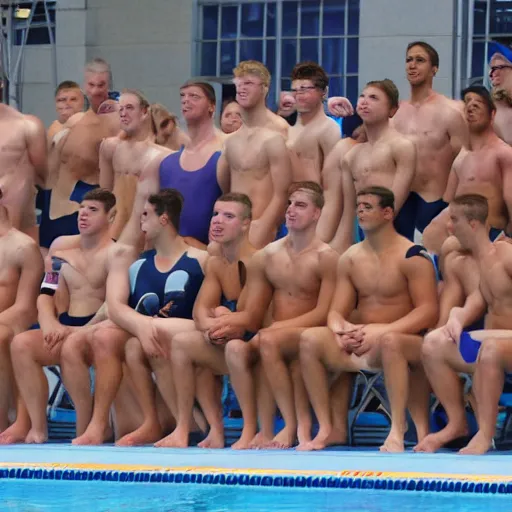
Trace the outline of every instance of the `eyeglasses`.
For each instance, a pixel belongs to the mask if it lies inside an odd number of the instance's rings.
[[[292,89],[290,90],[291,94],[295,95],[299,95],[307,93],[308,91],[317,89],[317,87],[315,86],[304,86],[297,89]]]
[[[498,65],[496,66],[492,66],[490,69],[489,73],[490,75],[494,74],[494,72],[503,70],[504,69],[508,69],[512,68],[512,66],[510,65]]]

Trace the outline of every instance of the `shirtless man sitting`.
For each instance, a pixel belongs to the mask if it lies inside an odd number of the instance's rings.
[[[171,151],[150,141],[153,139],[151,113],[149,103],[139,91],[128,89],[124,89],[120,95],[118,108],[121,128],[121,135],[105,139],[101,144],[99,157],[100,173],[100,187],[113,191],[116,197],[116,215],[111,230],[111,236],[115,241],[119,239],[132,214],[136,191],[139,182],[150,180],[153,186],[149,193],[158,193],[158,175],[160,163]],[[142,212],[138,210],[135,214],[136,231],[140,238],[142,234],[139,227]]]
[[[50,126],[47,132],[48,141],[52,141],[56,134],[65,129],[65,123],[75,114],[83,111],[84,107],[85,99],[79,85],[73,81],[66,80],[60,83],[57,88],[55,94],[55,98],[57,118]]]
[[[6,207],[0,203],[0,254],[2,266],[0,274],[0,433],[0,444],[9,440],[8,417],[9,408],[14,394],[14,380],[10,352],[10,345],[14,336],[28,330],[37,320],[36,302],[43,271],[43,262],[37,245],[34,240],[19,231],[12,226]],[[24,413],[18,406],[18,413]]]
[[[496,109],[489,92],[482,86],[470,86],[463,91],[466,118],[469,128],[470,150],[463,149],[455,161],[445,194],[445,200],[450,201],[456,196],[477,193],[486,197],[489,203],[489,214],[488,221],[490,240],[496,239],[502,231],[511,232],[510,220],[512,216],[512,148],[497,136],[492,127]],[[434,220],[425,235],[425,244],[431,253],[439,254],[444,241],[448,236],[447,224],[450,210],[446,209]]]
[[[385,379],[392,412],[392,428],[381,451],[403,451],[406,400],[415,423],[419,441],[427,435],[429,427],[428,406],[430,392],[421,363],[422,332],[434,326],[438,315],[437,294],[434,270],[430,260],[422,255],[422,249],[398,234],[393,227],[394,209],[394,197],[391,191],[382,187],[369,187],[358,192],[357,199],[358,222],[365,233],[364,241],[353,246],[343,254],[339,261],[335,296],[328,317],[328,326],[307,330],[301,335],[300,356],[303,377],[309,397],[319,423],[318,435],[302,448],[306,450],[319,450],[324,448],[332,430],[331,416],[329,408],[329,390],[328,373],[374,371],[384,367]],[[411,367],[411,385],[407,386]]]
[[[207,258],[206,252],[188,246],[178,234],[179,221],[183,199],[176,190],[166,189],[150,196],[145,206],[141,222],[141,229],[155,249],[143,253],[137,260],[133,247],[117,242],[110,256],[107,284],[107,301],[109,320],[96,325],[91,340],[68,348],[63,357],[63,366],[70,378],[64,382],[75,404],[83,404],[83,418],[92,416],[85,432],[74,440],[72,444],[87,445],[101,444],[107,440],[110,427],[110,409],[121,383],[126,350],[126,363],[136,390],[135,396],[143,413],[143,429],[136,434],[145,437],[145,442],[158,440],[162,434],[155,404],[155,392],[150,370],[155,372],[158,387],[169,410],[175,411],[175,396],[172,380],[168,375],[169,362],[166,341],[173,333],[194,330],[192,311],[194,302],[203,280],[203,267]],[[89,392],[90,387],[88,369],[91,364],[95,367],[94,405]],[[77,375],[82,375],[82,382],[78,381]],[[129,444],[139,444],[132,439]]]
[[[267,350],[269,354],[269,367],[279,368],[279,383],[273,378],[277,398],[287,426],[274,440],[280,446],[292,446],[297,434],[296,406],[299,424],[303,427],[305,436],[310,435],[306,431],[311,424],[308,406],[297,371],[295,382],[296,399],[294,404],[291,378],[287,365],[296,358],[301,333],[307,328],[324,324],[334,288],[333,276],[338,254],[316,237],[315,232],[323,203],[321,187],[316,182],[296,182],[290,188],[289,203],[286,213],[286,223],[289,234],[284,238],[269,245],[254,255],[249,266],[246,303],[243,310],[219,318],[209,332],[210,339],[225,338],[229,340],[226,347],[226,361],[232,383],[241,408],[244,422],[242,436],[231,448],[243,449],[271,442],[273,437],[273,418],[274,408],[266,380],[261,368],[254,367],[260,362],[260,351]],[[257,336],[248,342],[243,340],[235,330],[241,326],[243,331],[258,332]],[[265,328],[259,331],[265,315],[271,304],[271,320]],[[260,432],[257,436],[257,416],[260,412]],[[256,393],[255,374],[259,377],[258,393]],[[272,344],[278,347],[277,353],[270,353]]]
[[[493,87],[492,96],[496,106],[496,112],[493,125],[498,136],[508,144],[512,146],[512,62],[503,53],[497,52],[492,55],[489,65],[489,76]]]
[[[7,209],[10,221],[14,228],[18,229],[37,240],[36,216],[35,211],[36,185],[43,187],[47,178],[47,145],[44,125],[39,119],[31,115],[24,115],[6,104],[0,104],[0,188],[2,192],[2,203]]]
[[[88,192],[81,203],[78,222],[80,234],[79,247],[65,250],[55,250],[51,246],[50,251],[54,264],[53,271],[42,284],[37,306],[40,329],[27,331],[15,336],[11,345],[11,357],[17,384],[22,398],[28,410],[30,422],[18,420],[10,427],[11,442],[42,443],[48,439],[46,408],[48,399],[48,382],[43,370],[44,366],[60,364],[62,346],[66,339],[87,324],[95,322],[95,316],[105,300],[105,285],[107,274],[107,255],[113,243],[109,235],[109,226],[111,222],[115,198],[110,192],[101,189]]]
[[[210,229],[210,239],[218,244],[220,254],[210,257],[206,268],[204,281],[194,306],[195,331],[178,334],[173,337],[171,351],[172,370],[177,396],[178,423],[173,433],[159,443],[159,446],[172,447],[188,447],[195,393],[207,393],[200,405],[210,427],[209,436],[197,446],[207,448],[224,448],[224,428],[221,410],[213,388],[203,389],[196,387],[195,369],[211,371],[218,375],[226,375],[228,371],[224,355],[225,339],[211,339],[209,333],[218,317],[243,309],[246,293],[245,283],[247,266],[255,250],[248,242],[247,235],[250,223],[252,206],[248,197],[242,194],[229,193],[222,196],[216,201]]]
[[[293,181],[312,181],[323,184],[322,169],[326,158],[339,140],[341,135],[338,124],[326,115],[324,110],[323,101],[327,92],[328,78],[323,68],[313,62],[305,62],[295,65],[291,75],[292,84],[291,92],[295,98],[298,115],[296,123],[288,130],[288,139],[287,143],[292,160],[292,169]]]
[[[487,314],[485,320],[485,330],[471,331],[464,341],[471,360],[476,362],[473,380],[473,387],[478,408],[479,431],[460,453],[467,454],[483,454],[491,448],[496,426],[499,399],[503,390],[504,374],[512,369],[511,345],[512,335],[511,309],[512,299],[512,245],[503,241],[490,242],[488,235],[488,201],[486,197],[476,194],[467,194],[455,198],[450,205],[450,217],[458,237],[473,255],[479,268],[480,278],[479,288],[482,302],[487,305]]]
[[[59,236],[77,234],[77,213],[84,194],[99,186],[99,147],[104,138],[116,135],[119,131],[119,117],[116,111],[106,114],[100,114],[100,108],[104,103],[108,103],[108,91],[111,78],[109,65],[103,59],[94,59],[85,66],[85,93],[89,101],[90,107],[75,123],[74,117],[81,114],[75,114],[66,123],[71,126],[60,138],[55,150],[56,154],[54,158],[57,160],[55,175],[55,183],[46,200],[49,205],[48,211],[43,213],[40,229],[40,245],[47,248]]]
[[[393,81],[385,80],[369,82],[363,90],[358,100],[357,113],[362,118],[367,141],[357,145],[346,154],[342,166],[342,182],[340,191],[343,195],[343,214],[335,236],[330,245],[342,255],[353,243],[357,192],[370,186],[382,186],[392,190],[396,199],[395,210],[397,214],[395,223],[398,233],[404,235],[409,232],[412,221],[408,206],[408,198],[415,171],[415,149],[414,144],[391,127],[390,122],[398,107],[398,91]],[[362,229],[358,236],[363,237]]]
[[[456,249],[451,249],[443,260],[443,280],[444,284],[440,298],[440,317],[437,328],[425,337],[423,345],[423,364],[433,390],[447,414],[449,423],[438,432],[428,435],[414,449],[419,452],[434,452],[446,444],[468,435],[468,431],[463,392],[458,373],[472,374],[478,353],[471,338],[470,331],[483,328],[483,319],[486,308],[479,289],[480,279],[480,270],[471,249],[473,245],[469,239],[474,236],[474,229],[467,229],[479,223],[474,217],[476,209],[456,200],[449,205],[449,229],[455,236],[447,240],[445,245],[455,245]]]
[[[286,207],[287,193],[292,177],[290,158],[285,139],[288,129],[288,123],[267,108],[265,102],[270,87],[270,73],[262,63],[254,61],[243,61],[234,71],[234,81],[237,92],[237,100],[242,110],[243,126],[226,140],[224,151],[219,161],[219,167],[230,175],[230,191],[247,194],[253,205],[253,218],[249,232],[249,241],[255,248],[262,248],[275,239],[278,227],[282,221]]]

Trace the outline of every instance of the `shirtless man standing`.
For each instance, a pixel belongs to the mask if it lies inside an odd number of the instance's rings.
[[[219,167],[230,175],[230,191],[247,194],[253,205],[253,218],[249,232],[250,243],[257,248],[262,248],[275,239],[278,227],[282,221],[286,207],[288,188],[292,180],[290,157],[286,144],[285,137],[288,131],[288,123],[265,107],[265,101],[270,85],[270,74],[264,65],[255,61],[243,61],[234,71],[234,81],[237,92],[237,100],[242,110],[243,126],[227,139],[224,152],[219,161]]]
[[[136,231],[140,239],[140,220],[142,211],[133,212],[135,196],[139,182],[144,181],[152,184],[152,189],[147,191],[147,195],[158,192],[158,175],[160,164],[165,157],[171,153],[168,149],[151,142],[151,115],[149,103],[141,93],[135,90],[127,89],[121,92],[119,100],[119,113],[122,135],[105,139],[101,144],[99,157],[100,173],[100,186],[112,191],[116,197],[116,215],[111,230],[111,238],[118,240],[132,215],[136,218]]]
[[[338,141],[327,157],[322,170],[322,184],[324,192],[325,204],[317,228],[317,233],[320,238],[327,243],[331,242],[336,234],[340,223],[343,211],[343,175],[342,168],[345,157],[348,153],[356,144],[367,141],[362,121],[359,116],[355,116],[354,128],[348,136]]]
[[[167,156],[160,165],[160,188],[172,188],[179,191],[184,199],[184,203],[180,221],[180,234],[190,245],[204,249],[208,244],[209,223],[215,202],[221,194],[229,189],[229,175],[227,170],[217,165],[220,158],[224,142],[223,135],[214,125],[214,117],[216,101],[215,92],[211,85],[203,81],[189,80],[180,89],[182,114],[187,124],[187,129],[190,140],[178,151]]]
[[[512,371],[512,320],[512,247],[508,242],[499,241],[492,243],[488,236],[488,200],[482,195],[473,194],[456,197],[450,204],[450,217],[457,236],[472,253],[480,270],[480,290],[483,301],[487,306],[487,313],[485,321],[485,330],[471,331],[467,345],[472,349],[472,360],[476,362],[473,383],[473,388],[477,402],[479,430],[466,447],[460,451],[464,454],[483,454],[491,448],[496,427],[499,399],[503,389],[505,372]]]
[[[56,147],[57,168],[55,182],[49,198],[49,212],[43,215],[40,228],[40,246],[48,248],[57,236],[77,234],[77,217],[80,203],[85,193],[99,185],[99,147],[104,138],[116,135],[120,129],[118,113],[99,114],[101,105],[108,102],[108,92],[110,80],[110,66],[103,59],[95,59],[85,66],[85,92],[91,107],[60,139]],[[72,116],[68,123],[74,120]]]
[[[88,192],[81,203],[78,222],[80,234],[79,247],[60,251],[50,248],[50,254],[54,259],[53,275],[55,279],[43,282],[37,304],[40,329],[27,331],[14,337],[11,346],[11,356],[17,385],[30,417],[30,423],[17,420],[10,428],[11,442],[42,443],[48,439],[46,411],[48,398],[48,383],[42,367],[60,363],[62,345],[66,339],[81,327],[94,322],[94,317],[104,302],[108,252],[113,243],[109,235],[109,228],[116,199],[111,193],[102,189]]]
[[[36,302],[39,291],[39,287],[44,268],[41,256],[37,245],[34,240],[13,227],[6,208],[0,203],[0,258],[2,262],[2,267],[0,275],[0,432],[4,432],[0,437],[0,443],[9,436],[9,429],[5,430],[9,426],[8,417],[9,408],[14,392],[14,380],[10,352],[10,345],[14,336],[28,330],[37,320]]]
[[[498,136],[508,144],[512,146],[512,63],[504,54],[497,52],[491,56],[489,73],[490,79],[493,87],[492,96],[496,106],[496,113],[493,125]]]
[[[470,143],[469,150],[463,149],[455,161],[445,194],[444,199],[450,202],[455,196],[478,193],[486,197],[489,204],[488,226],[491,240],[496,239],[502,231],[511,232],[512,206],[512,148],[497,136],[493,128],[493,121],[496,109],[489,92],[482,86],[470,86],[463,91],[466,118],[469,129]],[[434,220],[425,235],[425,245],[429,251],[438,254],[444,241],[448,236],[447,228],[449,213],[447,208]]]
[[[83,111],[85,98],[78,84],[73,81],[63,81],[58,86],[55,93],[55,97],[57,118],[50,126],[47,133],[47,137],[49,141],[52,141],[55,135],[60,131],[65,129],[65,123],[75,114]]]
[[[447,238],[446,245],[455,245],[456,249],[449,252],[443,260],[443,288],[440,298],[440,316],[438,327],[425,337],[422,350],[423,354],[423,363],[434,393],[444,408],[448,417],[448,424],[438,432],[428,435],[413,450],[420,452],[435,452],[443,446],[453,441],[468,435],[468,427],[466,417],[463,391],[458,374],[462,373],[469,374],[473,373],[478,351],[472,350],[475,345],[471,338],[469,332],[476,329],[482,329],[486,305],[480,293],[480,270],[471,249],[472,245],[468,243],[468,234],[472,239],[474,231],[466,229],[471,226],[475,226],[479,222],[473,217],[475,209],[453,202],[449,206],[450,219],[449,224],[450,230],[455,236],[455,240]]]
[[[289,129],[287,145],[291,152],[293,181],[312,181],[323,184],[322,168],[328,155],[340,139],[341,134],[338,124],[326,115],[323,106],[323,101],[327,91],[328,78],[324,70],[317,64],[313,62],[304,62],[296,65],[291,73],[292,87],[291,92],[295,98],[298,115],[296,123]]]
[[[405,236],[408,232],[412,233],[410,227],[413,220],[410,216],[408,201],[411,185],[414,177],[416,156],[414,144],[391,127],[390,122],[398,107],[398,90],[392,81],[387,79],[368,83],[358,99],[357,112],[362,119],[367,141],[357,145],[345,156],[342,166],[342,174],[343,214],[336,234],[330,245],[341,254],[349,248],[353,241],[353,236],[356,206],[356,197],[359,191],[370,186],[381,186],[391,189],[396,199],[395,210],[397,214],[395,225],[399,233]]]
[[[328,318],[328,326],[307,330],[301,336],[300,357],[304,381],[319,424],[319,431],[314,440],[300,447],[305,450],[319,450],[324,448],[332,430],[329,402],[328,372],[357,372],[361,370],[376,370],[384,366],[385,380],[392,411],[392,428],[381,451],[403,451],[403,440],[407,399],[409,394],[409,408],[420,440],[427,435],[429,427],[428,404],[430,393],[421,362],[422,332],[434,326],[437,321],[438,312],[436,283],[433,266],[428,258],[422,256],[422,249],[398,234],[393,227],[394,209],[394,196],[390,190],[380,187],[369,187],[358,192],[357,199],[358,222],[365,234],[364,241],[352,246],[339,259],[336,291]],[[387,364],[386,355],[390,352],[394,359],[394,367]],[[409,367],[411,367],[411,384],[409,388]],[[397,352],[405,357],[394,357]]]
[[[297,420],[305,429],[310,425],[308,404],[299,378],[295,380],[293,389],[290,373],[287,367],[297,356],[300,335],[306,328],[324,324],[334,289],[334,275],[338,254],[316,237],[315,232],[323,203],[323,194],[320,186],[314,182],[297,182],[290,187],[289,204],[286,213],[286,224],[289,232],[288,236],[267,246],[252,257],[248,270],[247,297],[243,310],[217,319],[216,324],[209,332],[210,338],[229,338],[226,348],[226,360],[231,380],[243,414],[244,424],[241,437],[232,447],[236,449],[244,449],[273,441],[273,406],[259,394],[267,387],[263,374],[259,374],[258,397],[257,401],[254,374],[261,372],[254,367],[260,361],[260,349],[269,351],[269,368],[274,367],[277,379],[271,379],[281,411],[285,417],[286,427],[274,440],[281,446],[292,446],[297,434]],[[226,335],[241,325],[244,331],[254,332],[259,331],[256,337],[247,342],[238,337]],[[271,322],[264,329],[260,330],[265,315],[271,304]],[[261,433],[257,435],[257,411],[261,414]],[[276,345],[278,364],[275,365],[276,353],[270,354],[271,345]],[[293,396],[295,390],[295,407]]]
[[[43,124],[37,117],[22,114],[8,105],[0,104],[0,189],[2,193],[2,202],[9,214],[9,218],[14,228],[18,229],[36,239],[37,235],[35,210],[36,186],[44,187],[47,177],[47,146],[45,129]]]
[[[209,436],[197,446],[205,448],[224,448],[224,427],[218,401],[213,388],[200,390],[196,385],[195,368],[205,369],[219,375],[226,375],[228,371],[224,353],[226,339],[210,339],[210,329],[215,326],[215,318],[243,309],[246,295],[245,281],[246,277],[246,269],[255,250],[248,242],[247,235],[250,223],[252,206],[248,197],[242,194],[229,193],[220,197],[215,204],[210,230],[210,238],[219,245],[220,255],[214,255],[208,261],[203,284],[194,306],[195,331],[178,334],[173,337],[171,351],[172,370],[177,397],[178,421],[176,428],[172,433],[160,442],[158,446],[173,447],[188,447],[195,393],[209,392],[201,406],[210,427]]]

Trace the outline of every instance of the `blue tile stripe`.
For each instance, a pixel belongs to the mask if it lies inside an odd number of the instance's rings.
[[[399,478],[357,477],[336,476],[274,475],[243,473],[199,472],[189,471],[185,472],[173,471],[123,471],[99,470],[30,468],[16,467],[5,467],[0,469],[0,479],[83,481],[100,481],[130,483],[206,484],[215,485],[276,487],[293,488],[369,489],[384,490],[426,492],[494,494],[512,494],[512,482],[449,479]]]

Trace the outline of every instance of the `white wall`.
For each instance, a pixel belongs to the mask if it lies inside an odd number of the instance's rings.
[[[175,112],[179,112],[179,86],[191,75],[193,0],[57,0],[56,33],[57,82],[65,80],[73,80],[83,84],[83,65],[92,57],[102,57],[111,64],[115,89],[137,88],[143,91],[151,102],[162,102]],[[21,71],[21,108],[23,112],[37,115],[48,125],[54,120],[54,86],[52,72],[52,52],[50,46],[26,46]]]
[[[433,46],[440,54],[440,67],[434,83],[435,89],[444,94],[451,96],[452,90],[454,13],[453,0],[361,0],[359,52],[359,82],[360,90],[368,81],[386,78],[392,79],[399,88],[401,98],[408,98],[409,90],[405,72],[405,52],[408,43],[417,40],[424,40]]]

